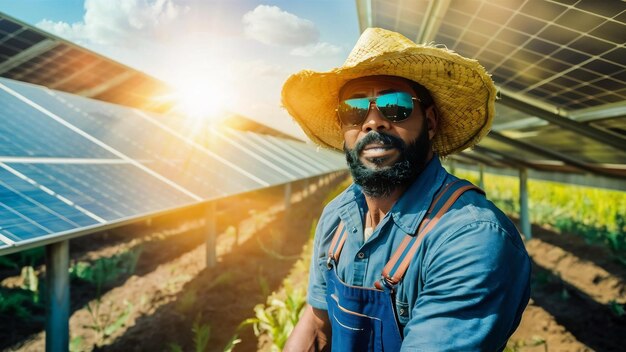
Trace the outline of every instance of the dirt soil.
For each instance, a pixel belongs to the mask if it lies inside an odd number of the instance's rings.
[[[99,301],[93,285],[72,281],[70,330],[73,349],[79,351],[173,351],[176,344],[184,351],[194,351],[194,323],[210,328],[209,351],[221,351],[236,334],[242,341],[234,351],[257,351],[257,340],[250,327],[236,329],[241,322],[253,316],[253,306],[264,302],[270,292],[276,290],[302,252],[302,246],[308,241],[311,223],[320,215],[322,201],[329,190],[341,179],[323,187],[311,186],[306,196],[295,186],[293,196],[294,203],[286,218],[283,207],[283,190],[279,188],[233,198],[219,204],[217,266],[205,269],[204,223],[202,209],[191,210],[185,214],[155,219],[149,224],[139,224],[75,240],[70,244],[72,261],[92,261],[127,249],[142,248],[134,275],[124,277],[103,289]],[[614,260],[609,252],[603,248],[589,245],[578,237],[535,226],[532,239],[526,243],[534,262],[532,298],[519,328],[511,339],[510,346],[521,351],[623,351],[622,338],[626,333],[626,316],[619,316],[608,307],[614,301],[622,305],[626,303],[626,267]],[[40,308],[35,317],[26,321],[13,317],[0,315],[0,349],[10,351],[44,351],[43,312]],[[5,269],[0,272],[1,286],[14,287],[20,284],[19,271]],[[93,325],[112,326],[117,321],[124,322],[104,335],[98,333]],[[37,270],[41,277],[43,270],[40,266]]]

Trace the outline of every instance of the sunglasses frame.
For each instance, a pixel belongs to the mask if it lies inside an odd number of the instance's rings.
[[[382,94],[377,96],[363,97],[354,98],[346,99],[341,100],[339,103],[344,102],[348,100],[355,99],[368,99],[369,103],[367,111],[360,122],[352,124],[346,124],[341,117],[341,115],[339,112],[339,108],[336,108],[335,111],[340,122],[342,126],[347,127],[355,127],[363,124],[363,123],[369,114],[372,108],[372,104],[374,103],[376,108],[382,117],[392,123],[396,123],[404,121],[408,119],[410,115],[404,118],[395,121],[387,117],[379,108],[376,102],[379,98],[387,95],[400,93],[404,93],[411,96],[412,108],[412,112],[417,105],[413,102],[417,101],[419,106],[422,100],[405,91],[396,91]]]

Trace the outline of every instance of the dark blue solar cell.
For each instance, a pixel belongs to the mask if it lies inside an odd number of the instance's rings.
[[[61,218],[57,215],[21,196],[10,189],[0,184],[0,203],[4,206],[10,208],[13,212],[21,217],[26,221],[31,220],[50,232],[59,232],[78,227],[77,224],[71,222],[66,219]]]
[[[191,203],[193,199],[133,165],[126,164],[9,164],[9,166],[41,185],[51,190],[97,217],[109,221],[166,209]]]
[[[115,158],[113,155],[70,129],[16,98],[0,88],[0,155],[5,156],[34,157],[64,157],[87,158]],[[0,83],[5,83],[9,80],[0,79]]]
[[[7,194],[20,197],[31,206],[44,209],[47,213],[56,215],[58,221],[69,224],[74,227],[89,226],[98,222],[79,210],[63,201],[55,195],[51,195],[40,188],[20,178],[3,168],[0,168],[0,186]],[[0,199],[5,199],[1,195]]]
[[[22,240],[42,236],[50,233],[50,231],[40,226],[33,222],[21,217],[0,201],[0,217],[1,221],[0,226],[0,234],[15,242],[18,242]]]

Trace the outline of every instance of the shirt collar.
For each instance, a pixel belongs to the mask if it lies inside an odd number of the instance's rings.
[[[408,234],[413,235],[416,233],[419,224],[422,220],[432,201],[436,193],[444,183],[447,173],[441,164],[436,153],[426,167],[414,182],[393,206],[390,212],[393,219],[398,227]]]

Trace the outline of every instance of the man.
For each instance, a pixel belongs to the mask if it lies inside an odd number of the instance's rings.
[[[282,89],[283,104],[311,139],[321,145],[344,150],[354,182],[325,208],[317,228],[311,267],[307,308],[286,344],[285,351],[331,350],[340,351],[502,351],[509,337],[517,327],[529,298],[530,261],[519,233],[505,215],[487,200],[480,189],[447,173],[440,164],[439,158],[472,146],[488,132],[493,118],[496,91],[492,80],[480,64],[445,49],[418,45],[399,34],[381,29],[369,29],[364,32],[343,66],[328,72],[303,71],[290,77]]]

